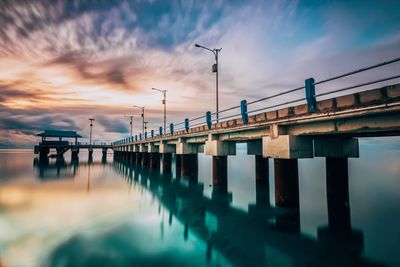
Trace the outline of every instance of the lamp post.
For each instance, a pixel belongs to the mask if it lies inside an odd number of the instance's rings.
[[[212,49],[202,46],[198,44],[195,44],[195,47],[201,48],[209,51],[213,53],[214,54],[216,63],[212,66],[212,72],[215,72],[216,74],[216,120],[218,124],[219,115],[218,100],[218,55],[222,48],[218,49],[216,48]]]
[[[166,94],[167,90],[158,89],[156,88],[152,88],[152,90],[155,90],[160,92],[164,94],[163,95],[164,98],[162,102],[164,106],[164,133],[166,133]]]
[[[141,109],[142,113],[141,112],[142,122],[142,133],[144,136],[145,128],[144,113],[144,111],[145,107],[141,107],[136,105],[132,106],[140,109]]]
[[[132,137],[133,122],[133,115],[125,115],[124,117],[130,118],[130,137]]]
[[[90,138],[89,143],[91,147],[92,139],[92,133],[93,121],[95,121],[95,119],[93,118],[89,118],[90,124]]]

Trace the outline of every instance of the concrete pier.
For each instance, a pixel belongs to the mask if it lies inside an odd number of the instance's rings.
[[[298,172],[298,159],[274,159],[275,183],[275,204],[276,206],[284,209],[276,215],[276,227],[283,228],[289,230],[296,231],[300,231],[299,189]]]
[[[171,173],[172,157],[172,153],[164,153],[166,154],[162,154],[162,169],[163,173]]]
[[[299,209],[299,192],[298,169],[298,159],[274,159],[275,183],[275,202],[276,206],[287,208],[292,208]]]
[[[150,168],[153,169],[159,169],[160,167],[160,154],[158,153],[149,153],[150,155]]]
[[[139,152],[137,152],[136,159],[136,166],[139,166],[137,167],[141,166],[142,162],[143,153]]]
[[[176,173],[176,177],[180,177],[181,175],[181,161],[182,155],[178,154],[175,154],[175,159]]]
[[[351,227],[350,208],[349,201],[348,178],[348,158],[340,158],[326,157],[326,183],[328,211],[328,216],[329,228],[334,231],[341,232],[350,231]]]
[[[227,176],[228,172],[227,165],[227,156],[213,156],[212,167],[212,179],[213,191],[218,192],[216,193],[226,194],[228,193],[227,182]]]
[[[268,162],[269,164],[268,158],[263,158],[262,155],[256,155],[255,158],[255,171],[256,193],[256,205],[260,207],[266,207],[270,206],[269,182],[269,167]]]
[[[191,177],[196,175],[198,171],[198,155],[196,154],[182,154],[181,157],[181,176],[186,177]]]
[[[146,152],[145,152],[143,153],[142,154],[142,167],[149,167],[150,165],[150,154]]]

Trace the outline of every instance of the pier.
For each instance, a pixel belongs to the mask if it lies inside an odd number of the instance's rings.
[[[93,155],[93,150],[98,149],[102,151],[103,158],[106,158],[107,150],[112,148],[111,144],[102,143],[98,144],[83,144],[78,142],[78,138],[82,137],[75,131],[46,130],[43,132],[36,135],[42,138],[40,143],[34,147],[34,153],[39,155],[39,160],[46,160],[50,157],[59,158],[63,158],[63,155],[69,150],[71,150],[71,161],[76,161],[79,157],[79,151],[82,149],[87,149],[89,153],[89,159],[92,159]],[[50,154],[51,148],[56,150],[56,154]],[[64,139],[73,139],[75,142],[70,142]]]
[[[229,181],[228,164],[229,157],[236,156],[236,143],[247,143],[247,155],[253,155],[259,204],[269,208],[269,182],[268,162],[273,159],[275,188],[275,207],[284,211],[276,219],[276,225],[292,231],[300,231],[300,217],[298,161],[305,158],[324,157],[326,165],[326,184],[329,225],[318,232],[322,239],[342,236],[351,237],[357,240],[362,240],[357,231],[351,229],[348,182],[348,158],[359,158],[358,138],[392,136],[400,134],[400,83],[349,94],[341,93],[352,89],[359,88],[400,77],[396,76],[350,86],[325,93],[316,93],[316,85],[352,75],[383,65],[379,64],[317,82],[311,78],[305,81],[304,86],[290,90],[250,102],[244,100],[237,106],[220,111],[218,117],[215,113],[207,112],[203,115],[192,119],[186,118],[181,123],[171,124],[168,133],[163,132],[161,126],[157,135],[154,130],[113,142],[114,159],[132,166],[160,170],[166,174],[171,172],[171,165],[174,161],[177,177],[196,177],[198,169],[197,154],[202,153],[212,157],[212,180],[213,194],[228,195],[228,185]],[[249,110],[250,105],[263,101],[274,99],[285,94],[289,95],[299,91],[304,91],[304,97]],[[220,116],[225,112],[232,112],[236,110],[240,111],[232,115]]]

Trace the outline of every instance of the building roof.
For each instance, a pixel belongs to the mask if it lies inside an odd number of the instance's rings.
[[[73,138],[78,137],[76,138],[80,138],[83,136],[81,136],[75,131],[67,131],[49,130],[45,130],[44,132],[37,134],[37,136],[46,137],[60,137]]]

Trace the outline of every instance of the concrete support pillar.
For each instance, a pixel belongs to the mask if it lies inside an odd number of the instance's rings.
[[[299,193],[298,170],[298,159],[274,159],[275,183],[275,200],[276,206],[287,208],[299,208]]]
[[[136,160],[137,152],[131,152],[131,164],[134,165],[136,164]]]
[[[136,165],[137,167],[141,166],[142,162],[142,158],[144,153],[138,152],[137,151],[136,160]]]
[[[160,154],[158,153],[149,153],[150,155],[150,165],[151,169],[159,169],[160,165]]]
[[[162,154],[162,167],[163,173],[171,173],[172,157],[172,153],[164,153],[166,154]]]
[[[79,148],[72,148],[71,151],[71,162],[74,162],[78,160],[79,158]]]
[[[93,148],[89,148],[88,155],[88,162],[92,162],[93,160]]]
[[[268,158],[263,158],[263,156],[261,155],[255,155],[255,161],[256,195],[256,205],[260,207],[268,207],[270,204],[269,197],[270,199],[269,188],[269,171]]]
[[[221,194],[226,194],[228,193],[227,182],[227,156],[213,156],[212,169],[212,176],[213,192]]]
[[[348,158],[340,158],[326,157],[326,182],[328,214],[329,228],[336,232],[347,232],[351,231],[350,207],[349,202],[348,177]]]
[[[193,177],[197,175],[198,171],[198,155],[196,154],[182,154],[181,157],[181,176],[186,177]]]
[[[176,154],[175,157],[176,174],[177,177],[180,177],[181,175],[181,159],[182,155],[178,154]]]
[[[102,162],[105,161],[106,161],[107,155],[107,148],[102,148]]]
[[[299,193],[298,168],[298,159],[274,159],[275,183],[275,203],[277,207],[284,208],[282,212],[277,215],[276,219],[276,223],[277,227],[284,228],[288,230],[299,231],[300,229]]]
[[[149,162],[150,164],[150,154],[148,153],[142,153],[142,167],[148,167],[150,166]]]

